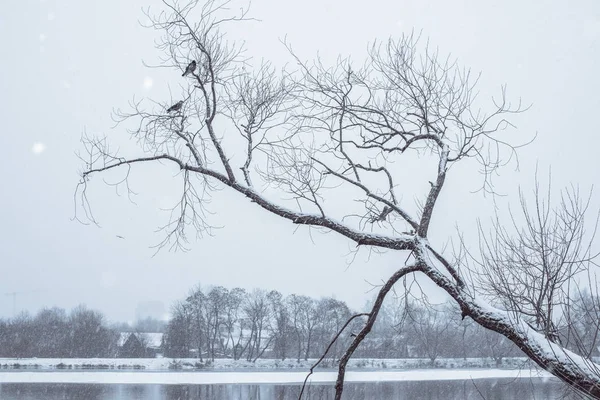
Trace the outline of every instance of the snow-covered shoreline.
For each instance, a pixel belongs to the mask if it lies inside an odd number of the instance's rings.
[[[163,358],[0,358],[0,369],[12,371],[20,370],[59,370],[63,371],[84,370],[132,370],[155,371],[182,370],[231,371],[262,371],[266,370],[275,371],[307,370],[317,361],[313,359],[298,361],[294,359],[279,360],[271,359],[260,359],[254,362],[244,360],[218,359],[211,361],[202,361],[192,358],[183,359]],[[476,358],[458,359],[437,359],[433,365],[429,359],[351,359],[348,365],[349,370],[380,370],[390,369],[394,370],[437,369],[508,369],[517,370],[529,368],[531,364],[525,357],[504,358],[499,366],[493,359]],[[335,363],[331,360],[324,360],[319,368],[330,369],[335,368]]]
[[[306,377],[309,368],[317,360],[258,360],[252,363],[244,360],[217,359],[213,362],[201,363],[196,359],[149,358],[141,359],[34,359],[0,358],[0,383],[138,384],[159,384],[163,385],[194,384],[301,384]],[[551,378],[549,373],[533,368],[526,358],[504,358],[501,369],[496,366],[493,359],[438,359],[432,367],[430,359],[354,359],[350,361],[346,378],[347,382],[384,382],[446,380],[541,378]],[[314,384],[335,382],[336,373],[334,364],[330,361],[314,373],[309,381]]]

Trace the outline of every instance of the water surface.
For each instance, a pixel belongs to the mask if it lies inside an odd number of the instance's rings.
[[[297,399],[301,385],[249,384],[205,385],[99,384],[46,383],[12,383],[0,385],[0,398],[4,400],[126,400],[189,400],[193,399],[214,400],[288,400]],[[359,400],[367,399],[390,400],[412,399],[417,400],[456,400],[469,399],[504,400],[513,399],[526,400],[555,399],[564,398],[565,392],[562,384],[553,379],[491,379],[447,381],[395,382],[365,383],[346,383],[344,399]],[[333,384],[311,384],[304,399],[317,399],[324,400],[333,399]]]

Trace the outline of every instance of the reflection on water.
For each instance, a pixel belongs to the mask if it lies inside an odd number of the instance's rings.
[[[0,384],[0,398],[4,400],[56,400],[60,399],[79,400],[190,400],[194,399],[213,400],[296,400],[301,386],[296,385],[128,385],[76,384],[20,384]],[[345,385],[345,399],[358,400],[369,399],[392,400],[412,399],[421,400],[439,400],[479,399],[493,400],[516,399],[563,399],[565,394],[561,384],[555,381],[549,381],[522,379],[485,379],[474,381],[441,381],[366,383],[349,383]],[[333,399],[332,384],[310,386],[306,399],[317,400]]]

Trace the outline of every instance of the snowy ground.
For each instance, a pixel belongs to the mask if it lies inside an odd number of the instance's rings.
[[[123,358],[119,359],[111,358],[69,359],[71,358],[42,359],[32,358],[28,359],[8,358],[0,358],[0,368],[12,370],[79,370],[83,369],[108,370],[138,370],[151,371],[184,370],[237,371],[254,370],[308,370],[316,360],[302,360],[298,362],[294,359],[279,360],[267,359],[258,360],[254,363],[243,360],[217,359],[213,362],[201,361],[195,359],[150,358],[132,359]],[[347,368],[351,369],[367,370],[382,369],[413,369],[436,368],[450,369],[497,368],[496,363],[492,359],[469,358],[465,359],[438,359],[432,367],[430,359],[351,359]],[[507,358],[502,361],[502,369],[521,369],[528,368],[531,364],[524,358]],[[324,360],[320,367],[327,368],[336,368],[335,363],[331,360]]]
[[[49,371],[25,371],[21,372],[0,372],[0,382],[5,383],[81,383],[92,384],[96,383],[107,384],[239,384],[298,384],[303,382],[306,376],[306,372],[162,372],[100,371],[73,371],[69,372]],[[352,371],[347,373],[345,382],[376,382],[446,380],[464,380],[498,378],[527,378],[536,377],[549,378],[551,374],[530,370],[485,369],[476,370],[448,369],[430,369],[428,370],[393,371]],[[308,382],[315,383],[331,383],[335,381],[336,372],[315,372]]]

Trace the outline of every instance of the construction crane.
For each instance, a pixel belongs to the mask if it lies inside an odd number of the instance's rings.
[[[8,296],[12,296],[13,304],[13,319],[16,315],[16,305],[17,295],[24,294],[28,294],[33,293],[40,292],[43,290],[33,290],[29,291],[16,291],[4,293],[4,295]]]

